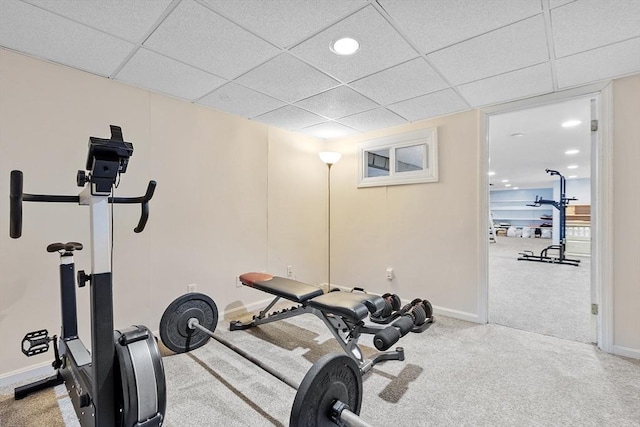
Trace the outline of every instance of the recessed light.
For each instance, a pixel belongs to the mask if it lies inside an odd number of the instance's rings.
[[[330,48],[332,52],[338,55],[344,56],[351,55],[358,51],[360,47],[358,41],[352,38],[348,37],[344,37],[337,40],[332,43]]]
[[[569,169],[574,169],[578,168],[578,165],[570,165],[566,167]]]
[[[577,178],[577,175],[571,175],[569,176],[567,177],[569,178]]]
[[[504,179],[500,181],[503,183],[506,183],[510,181],[508,179]]]
[[[572,149],[565,151],[565,154],[570,155],[576,154],[580,152],[579,151],[578,149]]]
[[[513,185],[511,184],[505,184],[505,187],[510,187]]]
[[[488,176],[494,176],[496,173],[493,171],[489,171],[488,174]]]
[[[525,135],[522,133],[514,133],[509,136],[514,137],[521,137]]]
[[[514,190],[518,190],[520,188],[516,186],[516,187],[511,188]]]
[[[564,122],[561,126],[565,128],[572,127],[574,127],[582,123],[580,120],[571,120]]]

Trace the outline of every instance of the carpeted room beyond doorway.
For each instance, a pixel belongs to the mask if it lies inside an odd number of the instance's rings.
[[[525,261],[517,261],[518,254],[524,250],[530,250],[537,256],[542,249],[552,244],[550,239],[540,239],[497,236],[496,243],[489,244],[489,322],[537,333],[585,343],[592,343],[590,310],[591,306],[590,280],[591,258],[567,256],[581,261],[579,266]]]

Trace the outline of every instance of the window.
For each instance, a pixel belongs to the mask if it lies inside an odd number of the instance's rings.
[[[434,182],[438,182],[437,153],[437,128],[433,128],[361,142],[358,146],[359,163],[358,180],[358,187],[365,187]]]

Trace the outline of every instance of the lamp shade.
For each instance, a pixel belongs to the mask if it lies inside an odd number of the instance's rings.
[[[342,155],[338,152],[320,152],[319,155],[320,158],[325,164],[332,165],[338,162],[340,159]]]

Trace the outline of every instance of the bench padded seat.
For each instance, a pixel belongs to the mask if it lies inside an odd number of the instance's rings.
[[[366,294],[335,291],[337,292],[330,292],[314,298],[307,302],[309,306],[324,312],[333,314],[348,318],[354,322],[359,322],[368,316],[370,312],[373,313],[383,309],[385,305],[384,301],[381,297]]]
[[[323,295],[323,291],[318,287],[294,280],[286,278],[274,276],[263,273],[245,273],[239,277],[241,282],[245,285],[298,303],[304,303],[313,298]]]
[[[321,289],[315,286],[294,280],[263,273],[253,273],[242,274],[239,278],[244,285],[302,304],[306,304],[325,313],[329,313],[347,318],[353,322],[359,322],[372,313],[382,310],[385,306],[385,301],[381,297],[364,293],[342,292],[338,291],[326,293]]]

